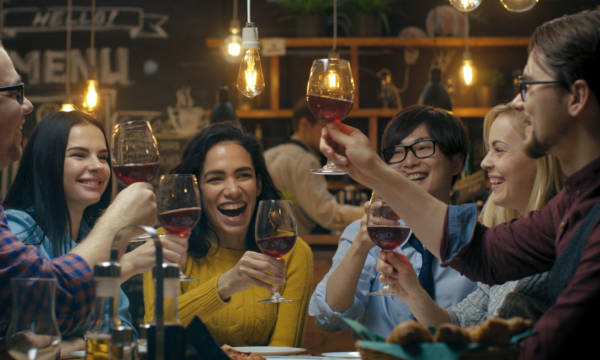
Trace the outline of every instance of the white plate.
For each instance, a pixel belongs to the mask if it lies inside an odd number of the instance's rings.
[[[291,347],[269,346],[249,346],[245,347],[232,347],[236,350],[242,352],[250,352],[255,354],[264,355],[286,355],[297,354],[306,352],[306,349],[302,348]]]
[[[293,356],[266,356],[264,357],[268,360],[311,360],[324,359],[323,357],[319,356],[301,356],[295,355]]]
[[[356,359],[360,359],[360,353],[357,351],[354,351],[350,352],[333,352],[323,353],[322,355],[326,357],[335,358]]]
[[[86,353],[85,354],[85,350],[75,350],[77,351],[73,351],[69,352],[69,355],[76,357],[84,358]]]

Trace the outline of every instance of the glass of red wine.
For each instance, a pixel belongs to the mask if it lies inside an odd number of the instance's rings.
[[[119,179],[125,186],[136,182],[152,182],[157,175],[159,167],[159,154],[158,145],[149,121],[128,121],[115,124],[112,133],[112,168]]]
[[[341,123],[349,113],[353,106],[355,93],[353,77],[349,61],[335,57],[314,60],[311,66],[306,95],[308,106],[313,114],[321,121],[326,124],[331,123]],[[312,170],[312,173],[326,175],[342,175],[347,174],[346,170],[338,168],[333,161],[328,160],[327,164],[321,168]],[[333,142],[329,140],[330,146],[335,147]]]
[[[190,234],[200,219],[201,211],[197,179],[195,175],[191,174],[167,174],[162,176],[158,187],[157,200],[158,214],[159,222],[169,234],[173,234],[177,236],[189,238]],[[190,278],[180,272],[180,281],[196,281],[196,279]]]
[[[411,230],[401,221],[399,217],[389,205],[378,195],[373,192],[367,208],[367,231],[372,241],[383,251],[392,251],[396,248],[410,236]],[[390,296],[395,295],[394,291],[386,283],[382,288],[374,292],[367,293],[368,296]]]
[[[289,200],[261,200],[258,205],[255,230],[255,238],[258,248],[265,254],[277,258],[281,258],[291,250],[295,245],[297,233],[296,223],[291,203]],[[294,302],[295,300],[286,299],[276,290],[269,299],[261,300],[260,303],[277,303]]]

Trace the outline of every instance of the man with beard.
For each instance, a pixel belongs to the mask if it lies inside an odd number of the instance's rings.
[[[407,223],[427,248],[447,264],[474,280],[490,284],[498,284],[552,269],[549,291],[551,305],[534,326],[536,333],[519,341],[521,359],[541,359],[564,358],[576,349],[583,353],[595,350],[595,333],[591,330],[600,323],[600,207],[600,55],[600,7],[548,21],[537,28],[530,41],[528,62],[520,79],[520,92],[513,101],[513,107],[526,113],[530,118],[526,147],[527,155],[536,156],[549,152],[558,158],[567,177],[563,190],[542,209],[530,213],[527,217],[488,229],[477,223],[477,208],[473,205],[449,206],[431,197],[409,181],[389,170],[369,147],[368,139],[357,129],[346,127],[341,131],[335,126],[327,126],[325,133],[346,151],[336,154],[322,136],[320,149],[338,164],[349,169],[353,178],[381,194]],[[401,259],[390,256],[382,256],[378,267],[383,274],[383,280],[394,281],[394,264]]]

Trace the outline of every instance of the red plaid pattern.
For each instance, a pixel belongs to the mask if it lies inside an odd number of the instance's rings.
[[[42,256],[35,247],[25,245],[13,235],[7,224],[4,208],[0,205],[0,337],[4,336],[10,321],[11,309],[10,278],[15,277],[36,277],[49,278],[53,277],[57,279],[56,298],[56,316],[61,332],[67,331],[76,327],[84,321],[91,310],[95,294],[92,270],[82,258],[73,254],[69,254],[50,260]],[[30,301],[21,305],[28,307],[41,306],[34,301]]]

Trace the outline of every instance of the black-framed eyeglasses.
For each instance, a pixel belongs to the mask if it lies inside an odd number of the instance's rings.
[[[15,91],[16,95],[16,100],[17,100],[19,104],[23,104],[24,98],[24,83],[20,83],[18,84],[9,86],[1,87],[0,88],[0,92],[13,91]]]
[[[416,158],[423,159],[433,156],[435,154],[436,144],[436,140],[429,138],[418,139],[415,143],[406,146],[402,145],[398,145],[386,148],[383,151],[384,160],[391,165],[400,163],[405,160],[409,151],[411,151]]]
[[[518,84],[522,101],[525,101],[528,89],[528,85],[543,84],[556,84],[561,83],[560,81],[556,80],[524,80],[521,75],[517,79]]]

